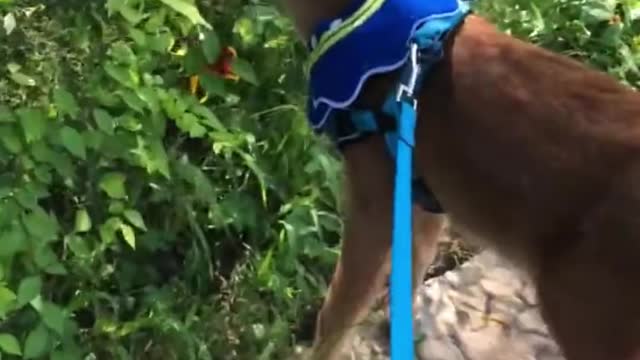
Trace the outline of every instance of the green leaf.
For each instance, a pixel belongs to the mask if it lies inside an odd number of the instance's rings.
[[[110,62],[104,65],[104,69],[106,73],[121,84],[127,87],[131,88],[135,88],[139,83],[139,78],[136,73],[132,70],[126,67],[114,64]]]
[[[156,91],[153,87],[146,87],[139,89],[136,93],[138,97],[145,102],[150,110],[155,113],[160,111],[160,106]]]
[[[127,220],[133,225],[140,229],[145,230],[147,230],[144,220],[142,216],[137,210],[133,209],[129,209],[124,211],[124,215]]]
[[[31,145],[31,154],[37,161],[49,164],[57,172],[64,177],[73,177],[74,167],[70,158],[65,151],[55,151],[44,141],[39,141]]]
[[[36,83],[35,79],[23,73],[19,72],[15,72],[10,74],[10,78],[15,82],[20,85],[32,87],[36,85]]]
[[[112,244],[115,240],[115,232],[119,229],[122,222],[121,218],[115,217],[110,217],[104,224],[100,225],[99,230],[100,237],[102,241],[106,244]]]
[[[112,90],[108,90],[103,86],[97,86],[90,89],[90,96],[94,98],[97,103],[102,106],[112,107],[116,107],[121,104],[120,100],[116,94]]]
[[[47,128],[47,120],[44,113],[38,109],[30,108],[22,108],[17,111],[17,115],[19,116],[21,126],[22,126],[25,137],[27,143],[31,143],[40,139],[45,135]]]
[[[137,10],[128,5],[126,0],[107,0],[106,6],[110,15],[117,12],[122,16],[130,23],[134,25],[144,19],[147,15],[142,14]]]
[[[105,6],[107,9],[109,15],[111,15],[114,13],[118,12],[120,8],[126,4],[126,0],[107,0]]]
[[[97,151],[101,150],[103,144],[105,139],[106,135],[100,131],[95,129],[90,129],[83,132],[83,136],[88,149],[91,149]]]
[[[16,119],[12,111],[8,107],[4,105],[0,105],[0,123],[12,123],[16,121]]]
[[[146,107],[146,103],[138,96],[137,92],[134,92],[127,89],[120,89],[116,92],[120,97],[129,107],[142,114],[144,114],[144,108]]]
[[[220,54],[221,49],[220,42],[219,38],[215,30],[209,30],[204,33],[204,37],[202,41],[202,46],[203,52],[208,63],[211,64],[215,62],[218,58]]]
[[[206,128],[199,124],[199,118],[191,113],[184,113],[182,117],[176,120],[176,125],[183,131],[188,132],[191,137],[196,138],[201,138],[207,133]]]
[[[129,36],[133,39],[136,44],[142,47],[146,47],[147,43],[147,36],[144,31],[138,29],[134,27],[130,27],[128,28],[129,32]]]
[[[75,214],[75,231],[81,233],[86,232],[90,230],[92,226],[91,219],[86,209],[84,208],[80,208],[82,209],[77,210]]]
[[[49,332],[45,325],[41,323],[34,329],[29,333],[25,341],[24,350],[24,359],[34,359],[39,357],[45,354],[49,345],[50,338]]]
[[[66,90],[62,88],[56,88],[53,93],[53,97],[59,113],[62,115],[68,115],[72,118],[76,118],[80,111],[79,107],[74,96]]]
[[[125,65],[132,65],[136,63],[137,59],[135,54],[129,45],[122,41],[118,41],[111,46],[109,53],[118,63]]]
[[[4,200],[0,202],[0,227],[15,226],[22,225],[13,220],[22,214],[23,210],[20,206],[15,199],[8,199],[4,199]],[[2,192],[6,192],[6,190]]]
[[[205,73],[200,76],[200,82],[202,87],[208,94],[213,95],[224,96],[226,93],[224,81],[220,78],[212,75],[208,73]]]
[[[16,63],[12,62],[11,62],[6,65],[7,69],[10,73],[14,73],[19,71],[22,67],[22,66]]]
[[[260,32],[257,28],[257,24],[258,22],[253,19],[246,16],[243,16],[235,21],[233,28],[233,32],[239,37],[242,43],[246,47],[253,46],[259,41],[260,37]]]
[[[111,172],[106,174],[101,178],[99,186],[110,197],[116,199],[122,199],[126,197],[125,182],[126,178],[124,174],[119,172]]]
[[[8,312],[12,311],[15,307],[17,297],[14,292],[9,289],[5,287],[0,285],[0,318],[4,317]]]
[[[34,260],[37,266],[41,269],[50,274],[59,275],[66,275],[67,271],[51,248],[47,246],[44,246],[37,249],[35,253]]]
[[[80,133],[76,130],[68,126],[64,126],[60,131],[60,135],[63,146],[72,154],[81,159],[86,161],[86,144],[84,139]]]
[[[232,71],[236,74],[242,79],[252,84],[256,85],[258,84],[258,80],[254,70],[250,63],[243,59],[237,58],[232,65]]]
[[[121,214],[125,211],[125,206],[124,202],[117,200],[112,200],[109,205],[108,212],[111,214]]]
[[[31,154],[36,161],[43,162],[49,162],[55,153],[53,149],[49,146],[45,140],[44,140],[33,143],[31,146]]]
[[[129,6],[125,4],[124,4],[118,9],[120,14],[130,23],[134,25],[138,23],[145,18],[145,15],[141,13]]]
[[[10,186],[9,184],[3,185],[5,186],[0,185],[0,199],[4,199],[9,197],[13,194],[13,190]],[[8,219],[4,219],[4,223],[1,219],[0,222],[0,226],[6,222],[6,220],[10,220]],[[1,211],[2,213],[2,206],[0,203],[0,216],[2,216]],[[7,176],[5,175],[5,177],[9,177]],[[1,180],[0,183],[2,182]]]
[[[33,208],[31,212],[23,215],[22,219],[24,226],[29,234],[38,239],[45,242],[56,240],[58,236],[59,226],[56,217],[49,214],[40,207],[38,206]]]
[[[143,129],[143,125],[142,121],[137,118],[136,117],[129,114],[128,114],[121,116],[119,119],[119,126],[133,132],[135,132],[139,131]]]
[[[167,12],[166,8],[161,8],[152,12],[151,16],[146,22],[144,27],[147,32],[152,33],[157,33],[160,29],[165,23]]]
[[[18,306],[21,307],[25,305],[35,298],[40,294],[42,287],[42,279],[38,276],[33,276],[23,279],[20,283],[18,289],[17,298]]]
[[[38,312],[41,312],[43,304],[43,300],[41,296],[37,296],[37,297],[30,301],[30,305]]]
[[[149,48],[157,52],[161,53],[165,53],[175,44],[175,39],[173,35],[169,32],[162,32],[151,35],[147,37],[149,44]]]
[[[79,257],[88,257],[91,253],[86,241],[82,237],[75,234],[65,236],[65,242],[73,253],[75,255]]]
[[[119,229],[126,243],[127,242],[131,247],[131,248],[135,249],[136,241],[135,233],[132,227],[126,224],[122,223],[120,223]]]
[[[17,131],[13,126],[2,126],[0,129],[0,140],[5,148],[12,153],[17,154],[21,152],[23,148],[23,144]]]
[[[197,105],[191,109],[193,113],[199,115],[202,119],[202,123],[209,126],[213,129],[223,131],[227,131],[227,128],[223,125],[215,114],[207,106]]]
[[[14,335],[7,333],[0,333],[0,350],[5,353],[11,355],[16,355],[21,356],[22,352],[19,343],[17,339]]]
[[[159,139],[154,139],[143,148],[136,150],[136,154],[142,164],[150,175],[156,172],[156,171],[161,173],[164,177],[168,179],[170,178],[169,161],[164,145]]]
[[[33,190],[26,187],[21,187],[15,191],[14,195],[16,199],[20,205],[27,209],[33,209],[38,207],[38,195]]]
[[[585,7],[584,11],[585,19],[585,23],[594,23],[606,21],[610,20],[614,15],[614,9],[610,9],[604,4],[592,4],[589,6]]]
[[[113,135],[115,127],[115,121],[113,117],[109,113],[103,109],[98,108],[93,111],[93,115],[97,125],[99,129],[109,135]]]
[[[201,48],[193,47],[188,50],[188,52],[184,57],[183,64],[185,71],[186,75],[192,75],[200,73],[207,64],[207,62]]]
[[[182,0],[159,0],[170,7],[174,10],[182,14],[188,18],[192,23],[197,25],[201,25],[208,29],[212,29],[211,25],[202,17],[199,11],[195,5],[186,1]]]
[[[43,183],[49,185],[52,183],[53,177],[52,179],[51,169],[49,166],[45,165],[40,165],[42,166],[38,166],[34,169],[34,173],[37,179]]]
[[[42,307],[40,313],[43,321],[51,330],[55,331],[58,335],[62,336],[64,332],[66,317],[65,313],[61,307],[53,303],[49,302],[43,302]]]
[[[27,237],[22,225],[19,223],[13,225],[10,229],[3,232],[0,237],[0,257],[10,257],[17,253],[26,249],[27,247]]]
[[[200,168],[188,162],[178,162],[176,165],[176,172],[180,178],[193,185],[194,187],[196,198],[206,203],[210,203],[216,200],[216,193],[210,181]]]
[[[28,155],[24,154],[23,154],[18,158],[20,165],[25,170],[29,171],[31,170],[35,167],[35,163],[34,162]]]

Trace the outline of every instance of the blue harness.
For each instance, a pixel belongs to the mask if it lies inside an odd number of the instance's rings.
[[[445,37],[472,11],[465,0],[355,0],[353,4],[336,18],[321,23],[309,40],[311,58],[308,115],[311,125],[316,132],[327,134],[339,148],[377,132],[384,135],[389,153],[396,165],[394,194],[391,288],[391,359],[396,360],[413,360],[412,274],[412,222],[411,201],[417,203],[430,212],[442,213],[443,209],[421,178],[412,177],[414,137],[416,122],[416,94],[420,89],[424,76],[443,57]],[[380,110],[361,110],[352,107],[365,81],[373,75],[392,72],[400,69],[400,79]],[[394,120],[390,124],[384,123],[383,118]]]
[[[337,18],[321,22],[307,43],[312,52],[308,106],[308,118],[315,132],[327,134],[339,149],[374,133],[384,133],[390,156],[395,156],[398,133],[396,124],[380,122],[387,117],[398,119],[396,88],[389,96],[381,112],[356,110],[351,107],[361,91],[365,81],[373,75],[387,73],[409,66],[411,44],[416,43],[419,51],[418,65],[420,76],[441,59],[443,48],[443,39],[470,11],[468,3],[463,0],[356,0]],[[412,181],[412,200],[426,210],[433,213],[444,213],[443,208],[421,177],[414,177]],[[362,9],[374,7],[378,5],[370,16],[355,27],[348,29],[348,22],[359,15]],[[346,35],[331,43],[332,35],[340,32],[340,26],[344,27]],[[419,87],[422,79],[414,79],[414,86]]]

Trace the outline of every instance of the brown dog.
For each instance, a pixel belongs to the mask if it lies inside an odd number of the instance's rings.
[[[434,70],[420,94],[415,162],[418,173],[424,176],[458,231],[462,229],[468,238],[479,239],[527,271],[536,283],[544,317],[569,360],[621,360],[640,359],[640,95],[605,75],[576,62],[503,34],[480,17],[472,15],[450,36],[445,57]],[[342,254],[318,320],[314,353],[318,359],[331,359],[338,353],[351,327],[366,316],[374,299],[382,291],[389,269],[392,209],[393,168],[381,137],[373,137],[347,147],[344,153],[347,176],[348,207]],[[418,286],[433,257],[443,218],[415,210],[414,283]],[[284,0],[302,37],[321,19],[333,16],[349,4],[349,0]],[[395,74],[370,80],[358,104],[377,108],[395,81]]]

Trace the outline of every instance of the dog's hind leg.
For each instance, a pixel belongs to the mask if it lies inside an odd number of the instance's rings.
[[[573,231],[575,237],[555,239],[555,252],[549,251],[537,276],[537,283],[543,314],[554,336],[563,349],[568,360],[640,360],[640,264],[638,260],[640,253],[640,165],[622,175],[612,174],[611,190],[587,216],[579,227]]]
[[[433,214],[420,209],[414,208],[414,223],[413,230],[414,234],[413,245],[413,287],[414,295],[419,286],[423,284],[427,272],[434,260],[437,253],[437,244],[443,228],[444,220],[444,215]]]
[[[367,316],[375,300],[383,293],[390,268],[389,263],[390,258],[393,188],[393,164],[386,151],[385,143],[381,137],[375,136],[347,147],[344,154],[347,180],[346,193],[347,199],[344,237],[341,254],[326,298],[318,317],[315,340],[312,352],[312,359],[336,359],[349,336],[352,329]],[[418,216],[414,215],[416,235],[414,241],[414,284],[419,284],[435,253],[435,243],[442,222],[440,217],[433,217],[425,212]]]

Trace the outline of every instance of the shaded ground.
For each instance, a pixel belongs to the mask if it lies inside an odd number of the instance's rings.
[[[417,355],[419,360],[562,360],[557,346],[551,338],[539,314],[534,290],[525,277],[491,252],[484,251],[451,270],[446,270],[458,259],[465,260],[466,251],[454,252],[457,241],[445,241],[443,245],[447,250],[434,270],[435,277],[429,278],[420,292],[420,311],[417,315]],[[359,327],[356,337],[345,355],[344,359],[388,359],[388,330],[381,312],[377,312],[364,324]]]

